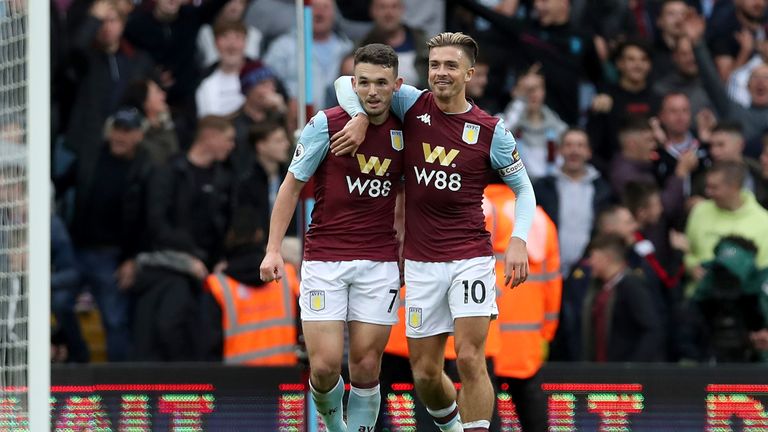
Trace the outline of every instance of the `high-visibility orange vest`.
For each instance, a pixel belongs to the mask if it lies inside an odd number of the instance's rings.
[[[407,343],[407,339],[405,334],[406,330],[405,309],[405,285],[400,290],[400,305],[398,309],[398,323],[392,326],[388,342],[385,348],[385,352],[392,355],[403,357],[409,357],[409,353]]]
[[[506,185],[493,184],[486,187],[484,205],[487,229],[491,232],[493,246],[497,256],[497,284],[501,288],[501,294],[497,299],[499,310],[498,324],[501,332],[501,342],[500,349],[494,360],[496,376],[525,379],[534,375],[541,367],[545,359],[545,345],[553,339],[558,323],[562,292],[562,278],[560,272],[560,260],[557,231],[554,223],[539,206],[536,210],[527,243],[530,270],[526,282],[513,289],[503,288],[504,276],[503,257],[514,226],[515,195]]]
[[[279,281],[272,282],[261,288],[251,288],[221,273],[209,275],[205,282],[205,287],[214,297],[222,310],[222,325],[224,336],[223,358],[225,363],[258,366],[274,366],[295,365],[297,361],[296,351],[297,339],[296,316],[296,300],[299,290],[299,283],[295,269],[287,263],[285,267],[286,275]]]

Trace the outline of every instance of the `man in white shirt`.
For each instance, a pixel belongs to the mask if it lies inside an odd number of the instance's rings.
[[[245,98],[241,91],[240,72],[246,61],[244,52],[247,30],[243,22],[218,22],[214,29],[215,43],[218,50],[220,59],[213,72],[202,81],[196,91],[196,102],[198,119],[208,115],[228,116],[234,113],[243,105]]]

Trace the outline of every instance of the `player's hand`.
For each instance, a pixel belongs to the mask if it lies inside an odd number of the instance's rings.
[[[265,282],[270,282],[274,280],[279,280],[283,277],[285,272],[284,267],[284,261],[280,253],[274,252],[267,252],[260,266],[260,279]]]
[[[331,141],[330,150],[334,155],[339,156],[351,154],[353,157],[363,141],[370,121],[366,115],[358,115],[353,118],[338,132],[331,137]]]
[[[523,283],[528,278],[529,268],[528,257],[526,243],[521,239],[516,237],[512,237],[505,252],[504,264],[505,274],[505,286],[509,286],[513,288]]]

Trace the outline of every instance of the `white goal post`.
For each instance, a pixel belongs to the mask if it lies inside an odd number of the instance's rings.
[[[8,407],[9,401],[20,411],[3,419],[10,430],[50,432],[50,156],[50,51],[49,2],[42,0],[0,0],[0,398]]]

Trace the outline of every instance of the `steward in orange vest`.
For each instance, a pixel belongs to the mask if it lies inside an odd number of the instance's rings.
[[[223,335],[223,362],[230,364],[244,364],[254,366],[287,366],[297,364],[297,356],[296,299],[298,294],[299,284],[295,268],[286,263],[286,276],[282,280],[256,286],[250,286],[239,282],[225,273],[210,274],[205,282],[205,290],[212,295],[221,311],[221,324]]]
[[[263,237],[260,230],[253,225],[256,218],[251,211],[242,210],[236,217],[228,241],[236,244],[227,252],[227,266],[223,272],[211,274],[204,280],[203,315],[203,335],[205,349],[203,356],[205,360],[222,360],[226,363],[256,366],[288,366],[297,364],[297,299],[299,291],[299,282],[295,267],[286,263],[286,276],[279,281],[262,283],[259,273],[259,263],[264,259],[264,249],[259,240]],[[242,231],[238,236],[234,231]],[[231,237],[239,237],[240,241]]]
[[[505,185],[492,184],[486,188],[484,204],[487,228],[491,234],[494,250],[497,254],[497,286],[501,287],[501,294],[498,298],[499,317],[497,321],[501,335],[500,349],[495,358],[495,373],[500,383],[508,385],[507,391],[513,399],[523,431],[547,431],[546,400],[536,376],[547,356],[547,345],[553,339],[558,323],[562,292],[558,238],[555,225],[541,207],[537,208],[527,243],[530,271],[526,282],[512,290],[504,288],[503,255],[514,226],[514,193]]]

